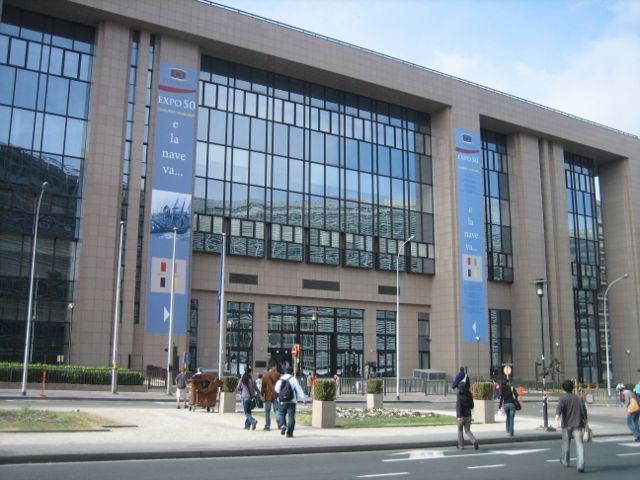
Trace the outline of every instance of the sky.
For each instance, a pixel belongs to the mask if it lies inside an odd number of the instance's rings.
[[[216,0],[221,4],[362,47],[463,79],[635,135],[640,135],[640,0]]]

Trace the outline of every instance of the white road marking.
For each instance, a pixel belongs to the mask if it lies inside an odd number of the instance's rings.
[[[626,442],[624,443],[619,443],[620,446],[622,446],[634,448],[640,448],[640,442]]]
[[[615,454],[618,456],[636,456],[640,455],[640,452],[634,452],[632,453],[627,453]]]
[[[357,476],[356,478],[368,478],[387,477],[392,476],[407,475],[410,473],[408,472],[398,472],[394,473],[376,474],[374,474]]]
[[[493,464],[495,465],[491,465],[473,466],[467,467],[467,469],[472,470],[476,469],[495,468],[503,467],[506,465],[502,464]]]
[[[408,455],[406,458],[401,458],[383,459],[382,462],[397,462],[434,459],[448,459],[466,457],[475,457],[491,455],[507,455],[511,456],[543,452],[551,449],[523,449],[519,450],[492,450],[487,452],[462,454],[450,454],[446,455],[444,451],[438,450],[433,451],[429,450],[416,450],[394,453],[393,456]]]
[[[549,463],[559,463],[560,461],[560,459],[551,459],[546,461]],[[576,457],[572,457],[571,456],[570,461],[576,461]]]
[[[620,440],[620,436],[612,436],[608,437],[596,437],[591,440],[595,443],[608,443],[619,442]]]

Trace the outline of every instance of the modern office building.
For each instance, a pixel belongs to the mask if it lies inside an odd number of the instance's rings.
[[[490,376],[510,365],[516,378],[534,379],[542,356],[563,375],[594,383],[606,381],[605,338],[609,339],[614,381],[635,381],[640,363],[640,142],[638,137],[381,54],[209,2],[193,0],[0,0],[0,359],[21,361],[25,350],[29,284],[33,278],[31,361],[111,365],[116,330],[116,363],[136,369],[185,363],[214,370],[250,364],[260,368],[270,359],[289,360],[292,346],[299,343],[302,371],[356,376],[373,364],[382,375],[411,376],[415,368],[453,371],[466,364],[473,375]],[[607,311],[599,309],[598,299],[608,284],[629,273],[608,292]],[[30,267],[35,223],[39,226],[34,271]]]

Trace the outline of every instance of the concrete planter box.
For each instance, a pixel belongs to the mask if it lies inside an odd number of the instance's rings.
[[[474,399],[474,415],[473,415],[475,423],[485,423],[483,424],[495,423],[495,402],[492,400],[478,400]]]
[[[236,413],[236,392],[220,392],[219,409],[219,413]]]
[[[383,407],[383,394],[379,393],[371,394],[368,393],[366,396],[367,404],[367,409],[382,409]]]
[[[336,401],[326,401],[314,400],[312,406],[312,427],[321,428],[334,428],[336,424]]]

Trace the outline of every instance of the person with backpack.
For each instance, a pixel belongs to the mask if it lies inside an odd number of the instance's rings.
[[[474,402],[470,386],[470,382],[466,374],[457,384],[456,413],[458,433],[458,440],[457,449],[464,449],[464,445],[463,428],[475,449],[479,450],[479,445],[477,440],[471,431],[470,428],[472,417],[472,410],[474,407]]]
[[[187,398],[186,394],[187,386],[187,376],[185,367],[182,367],[179,372],[175,379],[176,391],[176,395],[177,409],[180,409],[180,404],[183,397],[183,393],[185,393],[184,398],[184,408],[187,408]]]
[[[622,391],[623,401],[623,406],[626,410],[627,414],[627,425],[635,439],[636,442],[640,442],[640,428],[638,424],[638,421],[640,417],[640,406],[635,392],[631,390],[631,386],[624,386]]]
[[[305,402],[305,394],[297,379],[293,375],[293,368],[288,366],[286,372],[278,381],[275,387],[281,409],[281,420],[282,418],[281,434],[286,436],[292,439],[295,426],[295,419],[296,407],[298,402]]]
[[[574,387],[572,380],[565,380],[561,386],[565,392],[560,398],[557,404],[556,410],[555,421],[557,428],[562,428],[562,437],[560,463],[566,467],[570,467],[570,454],[571,440],[575,440],[578,472],[584,472],[585,466],[585,460],[583,438],[583,432],[587,418],[587,412],[583,400],[572,392]]]

